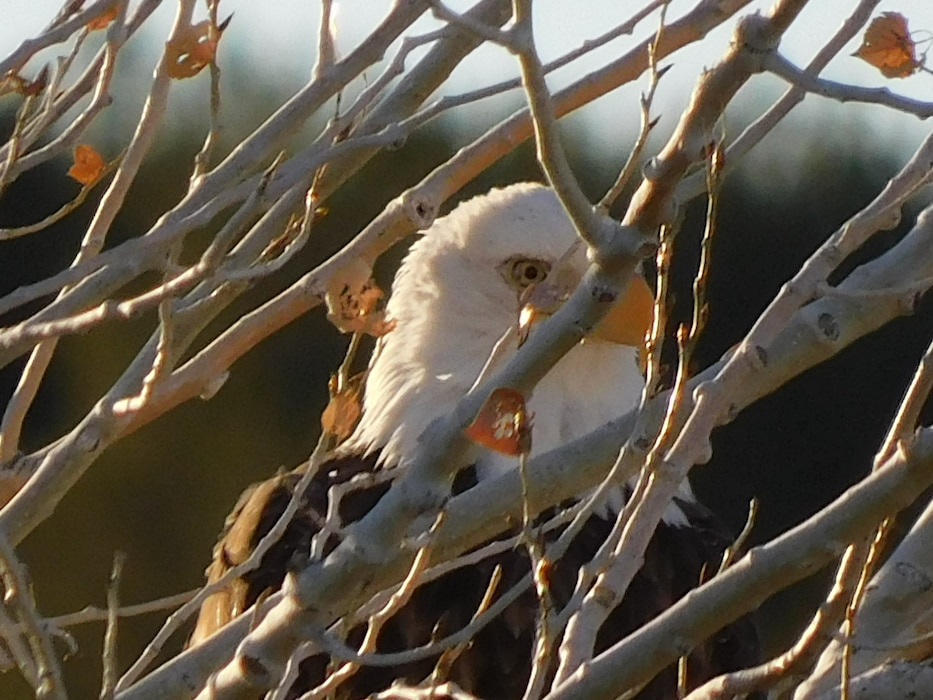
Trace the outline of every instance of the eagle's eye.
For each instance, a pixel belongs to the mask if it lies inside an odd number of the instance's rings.
[[[541,282],[546,278],[551,266],[548,262],[536,259],[516,259],[509,262],[507,270],[510,281],[518,287],[523,289],[528,287],[533,284]]]

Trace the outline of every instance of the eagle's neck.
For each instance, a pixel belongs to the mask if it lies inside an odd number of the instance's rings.
[[[416,451],[419,437],[433,420],[450,412],[473,384],[499,338],[475,328],[459,334],[455,340],[433,332],[422,318],[399,324],[380,344],[368,378],[361,421],[343,450],[368,453],[379,450],[381,464],[402,464]],[[635,407],[643,385],[635,348],[597,342],[578,344],[539,382],[527,404],[533,416],[532,456],[546,452],[586,434]],[[477,476],[481,481],[517,468],[516,458],[479,449],[470,458],[476,462]],[[497,367],[505,364],[517,351],[513,340],[497,361]]]
[[[486,333],[482,323],[471,324],[469,319],[462,319],[454,339],[445,329],[449,324],[437,324],[438,313],[408,314],[406,309],[392,311],[390,301],[389,314],[396,323],[396,328],[379,341],[367,376],[362,417],[357,427],[342,449],[368,453],[380,450],[380,463],[393,466],[405,463],[416,450],[419,437],[431,421],[450,412],[468,391],[479,374],[498,338]]]

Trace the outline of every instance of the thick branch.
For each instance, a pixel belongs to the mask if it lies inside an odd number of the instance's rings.
[[[933,503],[931,503],[870,583],[856,618],[850,665],[853,676],[860,675],[892,659],[913,658],[911,643],[928,635],[933,598],[933,550],[930,546],[930,538],[933,531]],[[842,641],[834,641],[827,649],[810,679],[800,687],[795,697],[803,700],[821,697],[837,684],[840,676],[839,665],[842,654]],[[929,641],[921,647],[927,654],[933,646]]]
[[[596,658],[550,695],[550,700],[613,698],[629,688],[638,687],[726,624],[755,609],[773,593],[814,573],[840,555],[849,543],[869,534],[881,519],[904,508],[933,483],[933,428],[918,433],[912,444],[899,451],[881,468],[844,493],[820,512],[775,540],[754,549],[727,570],[686,596],[658,617]]]

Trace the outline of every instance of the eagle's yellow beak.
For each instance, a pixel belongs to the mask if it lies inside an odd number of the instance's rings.
[[[589,336],[584,340],[608,342],[642,348],[652,321],[654,297],[652,290],[640,275],[635,274],[623,294]],[[564,281],[536,285],[528,290],[521,312],[519,324],[521,344],[535,322],[555,312],[564,302],[577,281]]]
[[[643,347],[645,340],[645,336],[649,329],[652,321],[654,297],[653,293],[646,281],[638,274],[634,274],[624,293],[590,335],[590,339],[599,340],[637,347]]]

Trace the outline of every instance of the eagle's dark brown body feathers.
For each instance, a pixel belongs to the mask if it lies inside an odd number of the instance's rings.
[[[685,528],[661,523],[645,555],[645,564],[633,581],[624,600],[609,617],[597,638],[597,652],[605,649],[669,607],[717,567],[731,536],[711,512],[695,502],[678,502],[691,524]],[[418,588],[408,603],[384,626],[378,641],[378,651],[393,652],[421,646],[466,626],[479,605],[496,565],[503,567],[497,594],[507,591],[529,571],[528,557],[521,547],[449,573]],[[346,458],[329,462],[310,482],[297,515],[258,567],[204,604],[191,642],[196,643],[251,606],[264,593],[279,588],[288,570],[303,565],[327,511],[329,487],[371,470],[376,458]],[[494,699],[520,698],[527,683],[538,605],[534,592],[530,589],[474,637],[473,643],[456,658],[444,679],[479,697]],[[228,519],[207,574],[212,582],[232,566],[243,561],[281,515],[302,475],[295,470],[254,486],[245,492]],[[759,644],[753,623],[748,618],[731,624],[689,656],[688,684],[692,686],[715,675],[756,663]],[[592,515],[563,558],[552,567],[550,578],[552,596],[557,607],[564,605],[571,595],[579,566],[586,564],[609,532],[612,522]],[[390,686],[397,678],[414,685],[431,676],[437,657],[396,667],[363,667],[336,694],[340,699],[361,698]],[[377,486],[346,492],[341,501],[341,520],[345,524],[361,518],[389,488],[387,482]],[[677,697],[676,669],[669,668],[638,694],[639,700],[672,700]],[[303,662],[301,675],[293,690],[296,697],[324,680],[329,660],[320,654]],[[476,482],[467,469],[458,481],[469,486]],[[347,641],[358,645],[363,632],[358,628]],[[337,542],[330,541],[324,551],[329,551]]]

